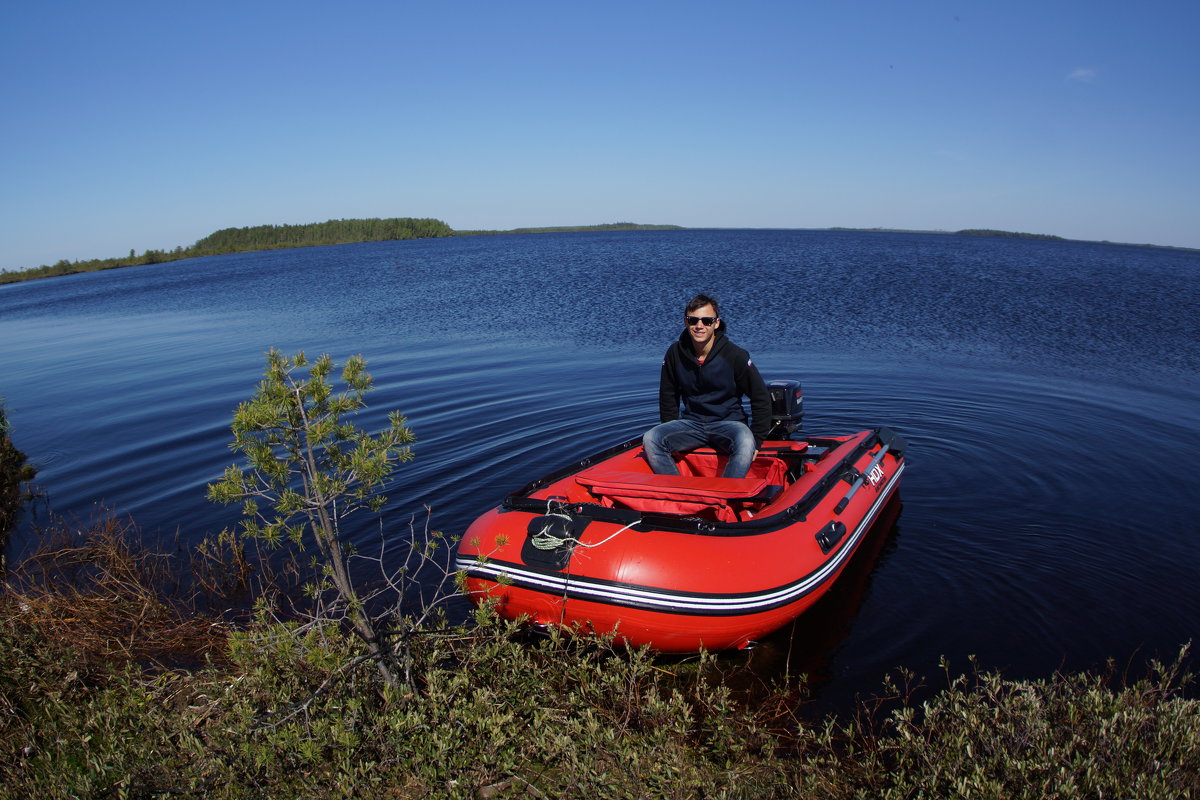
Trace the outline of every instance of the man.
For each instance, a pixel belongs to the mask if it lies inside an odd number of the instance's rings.
[[[662,365],[659,400],[661,422],[643,436],[644,453],[653,471],[659,474],[679,474],[672,453],[708,446],[730,455],[722,477],[744,478],[770,427],[771,403],[769,391],[746,351],[729,341],[716,299],[700,293],[687,304],[684,317],[685,327],[678,340],[669,347]],[[750,399],[751,421],[749,427],[742,403],[743,395]]]

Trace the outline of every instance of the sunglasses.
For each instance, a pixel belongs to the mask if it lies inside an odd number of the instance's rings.
[[[690,326],[700,324],[702,324],[707,327],[713,325],[718,318],[708,316],[704,317],[690,316],[685,316],[686,323]]]

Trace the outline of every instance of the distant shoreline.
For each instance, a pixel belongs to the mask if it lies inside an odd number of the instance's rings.
[[[211,256],[315,246],[410,239],[515,234],[649,230],[723,230],[723,228],[691,228],[676,225],[631,223],[625,222],[577,226],[531,227],[506,230],[454,230],[442,221],[434,219],[391,218],[338,220],[302,225],[272,225],[224,229],[207,236],[188,248],[178,247],[171,251],[149,250],[138,256],[132,249],[128,257],[74,261],[62,260],[54,264],[20,270],[0,270],[0,285],[36,279]],[[1012,238],[1136,247],[1199,253],[1200,249],[1165,245],[1070,239],[1054,235],[1017,232],[989,229],[966,229],[957,231],[880,228],[831,227],[786,229],[839,232],[915,234]]]
[[[1200,248],[1194,248],[1146,243],[1120,242],[1109,240],[1094,240],[1072,239],[1050,234],[1040,234],[988,229],[965,229],[957,231],[898,229],[875,227],[871,228],[833,227],[818,230],[872,233],[870,232],[887,233],[918,234],[955,236],[977,236],[1003,238],[1015,238],[1088,244],[1095,244],[1145,248],[1189,252],[1200,252]]]
[[[13,283],[43,278],[177,261],[191,258],[317,246],[461,236],[566,232],[648,230],[683,230],[681,226],[640,224],[623,222],[593,225],[497,230],[478,230],[456,231],[440,220],[408,218],[370,219],[347,219],[300,225],[268,225],[218,230],[188,248],[178,247],[171,251],[149,250],[138,256],[133,249],[127,257],[75,261],[62,260],[54,264],[21,270],[0,270],[0,284]]]

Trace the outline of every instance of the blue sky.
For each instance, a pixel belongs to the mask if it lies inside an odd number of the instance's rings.
[[[1084,238],[1200,248],[1200,2],[1139,2],[753,2],[339,2],[93,2],[44,2],[9,4],[0,16],[0,269],[187,246],[218,228],[356,217],[433,216],[460,230],[633,221],[703,227],[886,227],[941,230],[983,227]]]

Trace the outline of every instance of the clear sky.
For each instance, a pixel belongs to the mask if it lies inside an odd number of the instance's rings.
[[[5,4],[0,21],[0,269],[187,246],[218,228],[360,217],[433,216],[460,230],[628,222],[706,227],[883,227],[936,230],[992,228],[1088,239],[1200,247],[1200,1],[1108,0],[744,2],[522,2],[309,2],[299,0],[43,1]]]

